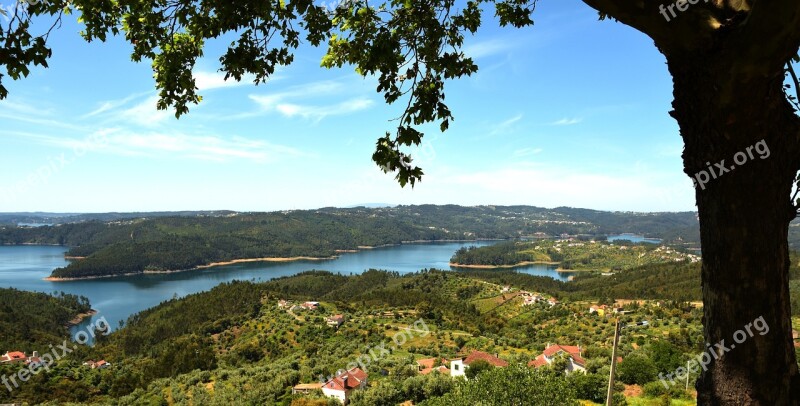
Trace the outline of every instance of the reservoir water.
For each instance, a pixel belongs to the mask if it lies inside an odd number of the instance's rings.
[[[624,233],[617,235],[611,235],[607,237],[607,241],[612,242],[620,240],[627,240],[633,243],[641,243],[641,242],[653,244],[660,244],[662,239],[654,238],[647,238],[643,236],[635,234],[629,233]]]
[[[89,297],[92,307],[100,312],[92,318],[84,321],[85,325],[103,316],[114,329],[131,315],[172,298],[209,290],[218,284],[235,280],[248,280],[263,281],[282,276],[289,276],[311,269],[324,270],[345,274],[357,274],[369,269],[381,269],[407,273],[415,272],[426,268],[449,269],[449,260],[456,250],[464,246],[481,246],[496,243],[489,241],[474,242],[456,242],[407,244],[343,254],[337,259],[321,261],[302,261],[275,263],[253,263],[230,265],[191,271],[166,274],[151,274],[102,279],[61,282],[43,281],[55,268],[64,266],[69,262],[64,259],[65,247],[49,246],[0,246],[0,287],[12,287],[20,290],[35,291],[50,293],[59,291]],[[555,266],[538,264],[514,269],[518,272],[551,277],[565,282],[572,274],[555,271]]]

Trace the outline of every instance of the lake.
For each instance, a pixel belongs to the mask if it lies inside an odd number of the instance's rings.
[[[628,240],[634,243],[638,243],[642,242],[654,244],[660,244],[662,239],[652,238],[647,238],[641,235],[632,234],[628,233],[624,233],[619,235],[612,235],[607,237],[607,241],[611,242],[619,240]]]
[[[131,315],[170,299],[208,290],[222,283],[234,280],[248,280],[263,281],[282,276],[289,276],[311,269],[324,270],[346,274],[357,274],[369,269],[382,269],[406,273],[415,272],[426,268],[449,269],[449,260],[456,250],[464,246],[481,246],[497,243],[493,241],[471,242],[421,243],[379,248],[343,254],[337,259],[321,261],[302,261],[275,263],[253,263],[230,265],[199,270],[166,274],[151,274],[102,279],[61,282],[43,281],[55,268],[64,266],[69,262],[64,259],[65,247],[43,246],[0,246],[0,287],[12,287],[22,290],[52,293],[59,291],[88,297],[93,308],[100,312],[91,319],[86,319],[80,328],[101,317],[105,317],[113,328],[117,328],[120,320],[125,320]],[[572,273],[558,273],[554,266],[537,264],[514,269],[519,272],[535,275],[552,277],[565,282]]]

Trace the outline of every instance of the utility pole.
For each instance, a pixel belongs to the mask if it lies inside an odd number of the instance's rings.
[[[620,333],[620,327],[621,329],[619,318],[617,318],[616,321],[615,331],[613,345],[610,373],[609,380],[606,403],[604,404],[607,406],[613,406],[613,395],[615,374],[617,355],[617,351]]]
[[[686,391],[688,391],[689,385],[690,365],[690,361],[687,361],[687,365],[686,380]]]

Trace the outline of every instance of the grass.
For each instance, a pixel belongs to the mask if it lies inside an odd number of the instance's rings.
[[[629,406],[661,406],[662,402],[661,398],[647,397],[633,397],[629,398],[625,398]],[[697,402],[694,400],[672,399],[669,406],[696,406]]]

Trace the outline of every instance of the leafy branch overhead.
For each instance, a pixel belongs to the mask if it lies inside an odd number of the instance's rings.
[[[159,96],[158,109],[175,108],[176,118],[187,113],[190,105],[201,101],[192,71],[208,40],[231,34],[238,36],[219,59],[226,79],[240,80],[247,75],[255,77],[255,84],[264,83],[278,67],[292,64],[294,51],[303,41],[315,47],[327,43],[328,51],[320,63],[326,68],[352,66],[362,77],[373,76],[378,79],[377,90],[389,104],[402,100],[404,108],[395,129],[379,139],[372,159],[386,172],[397,172],[396,178],[403,186],[420,180],[423,172],[402,149],[420,143],[424,134],[416,128],[427,123],[437,123],[443,132],[454,118],[445,101],[445,81],[474,73],[479,67],[461,51],[466,33],[475,33],[481,24],[485,6],[490,2],[501,25],[519,27],[531,25],[536,0],[471,0],[457,7],[454,0],[393,0],[377,3],[361,0],[346,0],[332,10],[309,0],[268,0],[222,1],[158,0],[150,2],[131,0],[55,0],[17,8],[20,12],[4,31],[0,27],[0,63],[6,67],[13,80],[28,74],[28,64],[45,65],[51,51],[46,45],[47,34],[38,36],[28,32],[34,16],[60,15],[77,10],[86,29],[81,33],[87,41],[105,41],[109,35],[123,34],[133,46],[132,60],[136,61],[151,60]],[[0,99],[8,94],[0,81]]]

